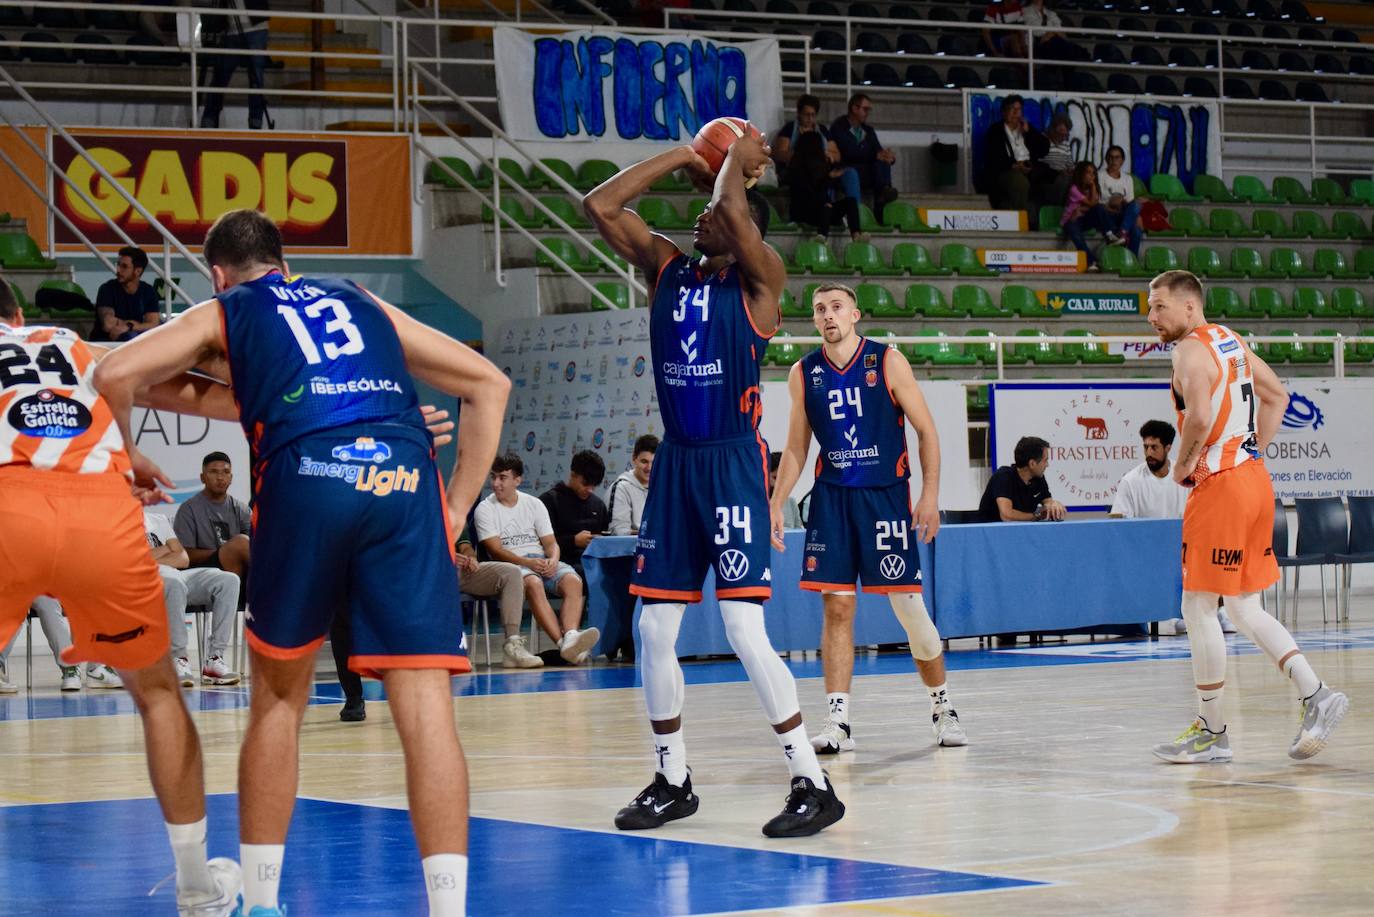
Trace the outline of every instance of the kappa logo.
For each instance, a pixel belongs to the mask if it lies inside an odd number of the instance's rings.
[[[896,554],[887,554],[880,560],[879,571],[883,577],[889,580],[896,580],[903,576],[905,572],[905,560]]]
[[[822,368],[819,364],[814,366],[811,372],[811,383],[814,388],[821,388],[824,384],[824,373]]]
[[[856,425],[851,425],[849,429],[843,434],[851,449],[858,449],[857,440]]]
[[[729,549],[721,554],[719,561],[719,571],[721,578],[728,582],[735,582],[741,579],[749,572],[749,562],[747,556],[742,552],[736,549]]]
[[[696,346],[697,336],[697,332],[693,331],[685,340],[680,342],[681,349],[685,356],[688,363],[694,363],[698,355]]]

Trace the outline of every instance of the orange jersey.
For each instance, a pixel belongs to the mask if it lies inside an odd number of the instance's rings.
[[[1204,441],[1194,480],[1202,480],[1209,474],[1230,469],[1259,458],[1255,426],[1256,398],[1253,370],[1244,345],[1234,332],[1222,325],[1208,324],[1195,329],[1187,336],[1205,344],[1217,370],[1217,377],[1212,383],[1210,395],[1212,425]],[[1178,428],[1182,429],[1188,409],[1175,386],[1173,392],[1178,415]]]
[[[91,384],[96,361],[88,345],[69,329],[39,326],[13,327],[0,323],[0,467],[17,466],[77,474],[130,473],[130,463],[121,434],[109,407]]]

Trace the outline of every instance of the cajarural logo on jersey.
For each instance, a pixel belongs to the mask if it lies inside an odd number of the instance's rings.
[[[685,338],[680,340],[680,351],[684,362],[676,362],[666,359],[661,367],[666,378],[666,383],[670,385],[687,385],[686,378],[705,378],[721,376],[723,372],[722,360],[718,359],[705,363],[696,363],[699,355],[698,344],[698,331],[693,331]],[[708,384],[720,380],[711,380]]]
[[[855,464],[871,464],[863,460],[870,459],[875,460],[879,458],[879,449],[876,445],[860,448],[858,438],[856,425],[851,425],[843,434],[848,448],[827,451],[825,459],[836,469],[847,468]]]
[[[352,442],[334,447],[330,455],[339,461],[325,462],[302,456],[297,473],[303,476],[333,478],[353,485],[355,490],[384,498],[394,492],[416,493],[419,485],[419,468],[408,469],[403,465],[388,469],[378,468],[379,464],[387,461],[394,455],[391,447],[370,437],[359,437]]]

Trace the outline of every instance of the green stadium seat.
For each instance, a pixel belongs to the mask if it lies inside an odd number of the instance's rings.
[[[659,230],[679,230],[690,229],[693,223],[683,219],[671,201],[662,198],[646,197],[641,199],[636,209],[639,214],[652,229]]]
[[[872,210],[865,204],[859,203],[860,230],[865,233],[884,234],[899,231],[898,227],[891,223],[879,223]]]
[[[1332,306],[1342,314],[1355,318],[1374,318],[1374,307],[1371,307],[1359,289],[1348,287],[1338,287],[1331,291]]]
[[[885,263],[880,252],[873,244],[866,242],[849,242],[845,249],[843,261],[844,266],[850,270],[866,276],[894,276],[903,274],[902,268],[895,268]]]
[[[1172,228],[1168,230],[1153,230],[1148,234],[1152,237],[1161,238],[1186,236],[1195,237],[1217,237],[1224,234],[1208,227],[1198,212],[1188,208],[1180,207],[1169,211],[1169,221]]]
[[[1274,274],[1291,278],[1315,278],[1323,275],[1309,269],[1304,262],[1302,256],[1295,249],[1281,247],[1270,250],[1270,269]]]
[[[1273,195],[1276,200],[1291,204],[1312,204],[1313,200],[1307,190],[1298,179],[1288,176],[1279,176],[1274,179],[1272,190]]]
[[[614,264],[623,269],[628,267],[626,260],[612,250],[606,240],[598,239],[593,242],[593,247],[609,258]],[[590,253],[588,253],[583,263],[582,272],[602,272],[610,270],[604,262]]]
[[[1254,211],[1252,215],[1252,224],[1255,230],[1275,239],[1295,239],[1304,237],[1303,233],[1290,229],[1285,223],[1282,215],[1273,210],[1263,209]]]
[[[996,365],[996,346],[991,343],[986,344],[965,344],[964,349],[966,354],[974,356],[985,365]],[[995,337],[994,332],[987,329],[969,329],[961,336],[968,337]]]
[[[966,408],[972,414],[986,415],[989,411],[990,406],[989,397],[989,385],[969,385],[966,392]]]
[[[1267,279],[1275,276],[1266,265],[1262,256],[1257,249],[1242,247],[1232,249],[1230,267],[1232,273],[1254,279]]]
[[[1294,341],[1290,361],[1296,364],[1322,364],[1330,362],[1334,359],[1334,346],[1329,344],[1318,344]],[[1323,333],[1319,330],[1305,332],[1309,334],[1319,334]]]
[[[975,251],[970,246],[959,243],[950,243],[942,246],[940,254],[940,266],[957,273],[962,277],[972,276],[979,277],[991,277],[998,276],[998,272],[986,268],[979,260]]]
[[[1018,343],[1011,346],[1011,353],[1029,360],[1037,365],[1065,365],[1077,363],[1077,356],[1067,354],[1057,345],[1044,341],[1035,341],[1027,343]],[[1016,332],[1017,338],[1042,338],[1047,336],[1044,331],[1037,329],[1022,329]]]
[[[1338,182],[1329,178],[1313,178],[1310,196],[1315,203],[1331,206],[1337,206],[1346,203],[1346,194]]]
[[[1334,249],[1317,249],[1313,256],[1312,270],[1316,274],[1323,276],[1329,276],[1335,279],[1354,279],[1360,276],[1355,272],[1350,270],[1342,254]]]
[[[1013,313],[1004,309],[993,301],[987,290],[981,286],[962,284],[954,288],[952,296],[954,308],[964,311],[973,319],[1005,319],[1015,317]]]
[[[1374,343],[1361,343],[1354,346],[1356,350],[1362,356],[1368,356],[1370,361],[1374,361]],[[1358,331],[1358,336],[1374,338],[1374,328],[1363,328]]]
[[[935,366],[967,366],[976,365],[979,361],[978,357],[966,352],[964,345],[939,341],[928,344],[918,344],[904,345],[904,350],[909,347],[910,353],[908,359],[917,356]],[[937,329],[926,328],[915,332],[915,336],[931,338],[942,338],[947,336],[944,332]]]
[[[624,284],[613,282],[604,281],[595,283],[594,288],[611,300],[615,307],[621,309],[629,309],[629,288]],[[592,308],[597,311],[606,310],[606,306],[598,300],[592,299]]]
[[[1374,238],[1374,234],[1366,224],[1359,214],[1348,211],[1338,211],[1332,215],[1331,222],[1332,231],[1336,238],[1346,238],[1360,241]]]
[[[1047,232],[1052,232],[1058,235],[1062,233],[1062,227],[1061,223],[1063,211],[1062,205],[1047,204],[1040,207],[1038,215],[1038,226],[1040,231]]]
[[[675,193],[688,192],[694,190],[692,183],[688,179],[679,177],[679,173],[675,171],[666,175],[662,176],[650,185],[650,191],[656,193]]]
[[[918,209],[908,201],[896,200],[884,206],[883,223],[888,227],[897,229],[903,232],[924,233],[940,233],[939,227],[932,227],[928,225],[921,219]]]
[[[1198,202],[1204,198],[1189,193],[1178,177],[1164,173],[1156,173],[1150,177],[1149,193],[1152,198],[1170,202]]]
[[[797,302],[798,317],[812,319],[814,314],[812,306],[814,299],[814,294],[822,284],[819,282],[813,282],[805,285],[801,296]]]
[[[1237,175],[1233,180],[1232,189],[1235,197],[1241,201],[1250,203],[1269,204],[1277,202],[1261,180],[1256,177],[1247,175]]]
[[[1284,303],[1282,295],[1278,290],[1270,287],[1251,287],[1249,298],[1252,312],[1261,312],[1266,316],[1271,318],[1296,317],[1288,310],[1288,306]]]
[[[779,303],[781,313],[784,318],[797,317],[798,307],[796,299],[790,291],[784,288],[781,294]]]
[[[1220,286],[1209,286],[1206,291],[1205,298],[1205,312],[1210,319],[1224,318],[1249,317],[1239,294],[1233,288]]]
[[[1149,193],[1147,186],[1139,177],[1133,175],[1132,177],[1134,194],[1136,199],[1144,199],[1148,197]]]
[[[36,242],[24,232],[5,231],[0,233],[0,265],[8,269],[35,269],[50,270],[56,268],[56,262],[44,257]]]
[[[1319,356],[1321,362],[1332,362],[1334,358],[1334,343],[1328,344],[1315,343],[1307,345],[1313,354]],[[1313,334],[1319,336],[1334,337],[1340,333],[1335,329],[1317,329]],[[1354,348],[1347,345],[1345,349],[1349,352]],[[1348,352],[1345,360],[1350,361]]]
[[[770,343],[765,350],[764,362],[768,364],[783,367],[790,367],[803,357],[803,349],[800,345],[790,344]]]
[[[544,195],[539,197],[539,201],[574,230],[586,229],[590,228],[590,223],[581,210],[566,196]],[[561,228],[546,216],[545,219],[549,226],[557,229]]]
[[[1211,212],[1209,219],[1209,224],[1212,229],[1230,238],[1249,238],[1262,237],[1264,232],[1252,229],[1248,226],[1239,212],[1226,208],[1214,208]]]
[[[1281,342],[1271,342],[1264,346],[1262,357],[1266,362],[1273,364],[1290,362],[1294,355],[1295,347],[1302,346],[1293,342],[1279,341]],[[1266,333],[1270,336],[1297,337],[1296,332],[1290,329],[1275,329]]]
[[[1114,246],[1108,245],[1101,250],[1099,265],[1102,272],[1114,272],[1123,277],[1143,277],[1149,273],[1143,269],[1134,254],[1124,246]]]
[[[557,158],[540,158],[540,163],[552,172],[574,187],[578,187],[576,171],[567,161]],[[544,187],[554,191],[567,192],[562,187],[538,170],[531,168],[531,174],[538,177]]]
[[[1241,276],[1227,269],[1217,251],[1209,247],[1198,246],[1189,249],[1187,255],[1187,269],[1200,277],[1215,279],[1235,278]]]
[[[913,284],[906,289],[905,302],[908,313],[931,319],[955,319],[964,318],[965,314],[962,310],[950,307],[945,300],[943,293],[936,287],[926,284]]]
[[[1316,288],[1300,287],[1293,292],[1291,308],[1294,313],[1303,317],[1326,318],[1340,317],[1331,310],[1322,291]]]
[[[910,242],[898,242],[893,249],[891,259],[893,269],[902,271],[911,276],[946,276],[951,273],[948,269],[942,268],[934,263],[927,249],[918,243]]]
[[[1374,277],[1374,248],[1360,248],[1355,253],[1354,264],[1352,269],[1355,274],[1361,277]]]
[[[541,212],[530,213],[526,211],[520,201],[511,196],[502,196],[500,203],[500,210],[508,216],[518,225],[526,229],[537,229],[542,227],[547,223],[544,216]],[[481,210],[481,218],[484,223],[493,221],[493,213],[489,205],[483,204]]]
[[[1314,239],[1334,239],[1345,238],[1345,234],[1335,232],[1328,227],[1324,219],[1318,214],[1312,211],[1300,210],[1294,212],[1292,216],[1292,229],[1294,233],[1300,233],[1302,237]]]
[[[444,156],[431,161],[425,166],[424,181],[430,184],[440,184],[450,188],[463,188],[462,184],[450,171],[468,182],[477,189],[488,189],[491,183],[489,170],[484,178],[479,178],[467,161],[457,157]]]
[[[1350,184],[1349,202],[1362,203],[1369,205],[1374,205],[1374,179],[1354,179]]]
[[[903,317],[904,313],[900,311],[892,295],[885,287],[876,284],[860,283],[856,289],[856,299],[858,307],[862,313],[872,316],[881,317]]]
[[[542,175],[537,178],[530,177],[521,163],[513,159],[503,157],[498,160],[498,168],[503,178],[503,183],[515,185],[528,190],[536,190],[543,186]],[[490,183],[492,176],[489,164],[483,163],[478,168],[477,174],[480,179]]]
[[[554,238],[541,239],[542,247],[536,249],[535,259],[537,265],[555,270],[563,270],[554,259],[555,255],[563,260],[573,271],[579,271],[585,267],[585,262],[578,247],[567,238]]]
[[[1115,354],[1109,353],[1106,343],[1087,343],[1079,344],[1063,344],[1063,352],[1067,355],[1075,357],[1084,364],[1105,365],[1123,364],[1126,357],[1122,354]],[[1085,329],[1072,329],[1062,333],[1068,336],[1090,338],[1095,337],[1092,331]]]
[[[803,239],[797,243],[793,255],[793,264],[798,270],[813,274],[837,275],[850,273],[849,269],[838,263],[827,244]]]
[[[1146,276],[1153,276],[1166,271],[1180,269],[1182,266],[1176,253],[1170,248],[1163,246],[1154,246],[1145,250],[1142,262],[1142,267]]]
[[[1234,203],[1238,200],[1225,185],[1223,181],[1217,177],[1205,174],[1199,174],[1194,177],[1194,193],[1213,203]]]
[[[1344,362],[1364,364],[1374,362],[1374,345],[1350,343],[1345,343],[1344,348]],[[1368,330],[1357,332],[1361,335],[1369,334]]]
[[[697,197],[689,200],[685,212],[685,219],[690,225],[694,227],[697,220],[710,204],[710,198],[704,197]]]
[[[1001,295],[1001,305],[1003,309],[1014,313],[1023,319],[1059,318],[1061,312],[1041,303],[1033,290],[1025,286],[1014,284],[1010,284],[1003,287]]]
[[[614,163],[601,159],[589,159],[579,166],[577,172],[577,186],[579,190],[588,191],[617,174],[620,170]]]

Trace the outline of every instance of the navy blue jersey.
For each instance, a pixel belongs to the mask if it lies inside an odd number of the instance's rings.
[[[806,415],[820,447],[815,479],[844,487],[886,487],[910,478],[904,414],[891,396],[885,372],[885,358],[890,346],[863,337],[848,365],[836,368],[822,348],[805,356],[801,363]]]
[[[234,390],[255,463],[304,435],[352,424],[399,424],[425,431],[416,395],[394,324],[377,303],[350,280],[296,276],[288,279],[276,271],[219,294]]]
[[[658,277],[650,318],[651,350],[659,408],[667,439],[697,444],[732,439],[754,433],[761,415],[760,368],[769,338],[755,328],[743,294],[739,270],[734,264],[711,276],[702,276],[693,257],[681,253],[663,266]]]

